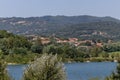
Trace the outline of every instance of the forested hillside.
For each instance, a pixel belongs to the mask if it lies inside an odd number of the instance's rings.
[[[84,23],[73,25],[65,27],[56,32],[56,36],[57,35],[64,37],[75,37],[83,39],[96,39],[94,38],[101,39],[108,39],[119,40],[120,38],[120,31],[119,33],[120,29],[120,23],[118,23],[110,21],[105,21],[103,22],[98,22]]]
[[[24,18],[18,17],[4,18],[0,18],[0,29],[2,30],[6,30],[13,33],[23,35],[35,35],[46,36],[50,36],[54,34],[55,35],[59,37],[77,37],[83,39],[91,39],[95,38],[110,39],[119,40],[120,28],[120,20],[110,17],[99,17],[84,15],[82,16],[53,16],[35,17]]]

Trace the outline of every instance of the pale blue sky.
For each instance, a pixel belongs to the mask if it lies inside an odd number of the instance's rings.
[[[85,15],[102,16],[110,16],[115,17],[120,19],[120,0],[0,0],[0,17],[29,17],[33,16],[34,17],[38,16],[53,15],[65,15],[70,16],[81,15]]]

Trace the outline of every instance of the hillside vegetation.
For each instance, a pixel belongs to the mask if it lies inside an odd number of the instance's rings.
[[[83,39],[91,39],[95,38],[110,39],[119,40],[120,28],[120,20],[110,17],[99,17],[84,15],[82,16],[53,16],[35,17],[23,18],[19,17],[5,18],[0,18],[0,29],[3,30],[7,30],[15,34],[28,35],[35,35],[46,36],[50,36],[54,34],[55,35],[59,37],[77,37]]]

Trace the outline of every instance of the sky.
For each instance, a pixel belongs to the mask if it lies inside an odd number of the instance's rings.
[[[120,0],[0,0],[0,17],[38,17],[48,15],[56,16],[57,15],[75,16],[80,15],[88,15],[104,17],[105,16],[109,16],[113,17],[118,18],[120,19]]]

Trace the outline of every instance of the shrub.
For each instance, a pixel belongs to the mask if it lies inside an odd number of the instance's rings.
[[[6,63],[2,60],[0,60],[0,80],[10,80],[10,76],[9,78],[7,71],[6,70]]]
[[[66,76],[65,71],[63,67],[63,64],[60,59],[57,58],[57,55],[48,54],[50,55],[46,54],[44,54],[39,58],[37,59],[28,66],[24,73],[24,75],[23,80],[66,80]]]
[[[120,80],[120,62],[117,67],[116,72],[113,72],[110,76],[105,79],[108,80]]]

